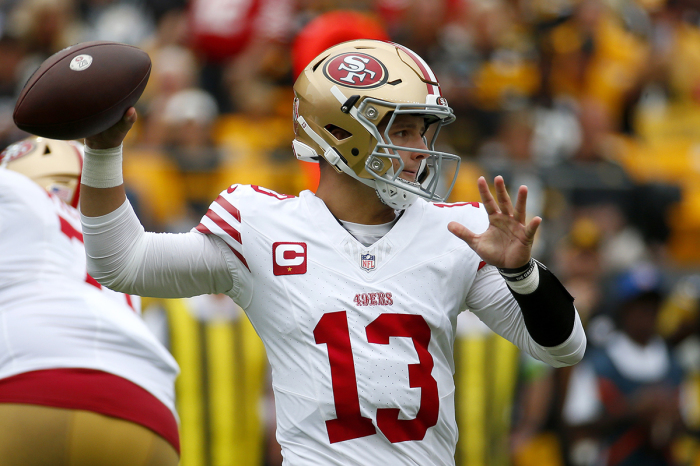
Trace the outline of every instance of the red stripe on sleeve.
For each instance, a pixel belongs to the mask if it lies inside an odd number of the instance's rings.
[[[242,254],[230,246],[229,247],[234,254],[246,268],[250,271],[250,269],[245,259],[242,255]]]
[[[242,255],[241,253],[240,253],[229,245],[227,244],[229,248],[244,266],[250,271],[250,269],[245,259]],[[200,223],[196,228],[196,230],[204,234],[211,235],[213,234],[206,226]]]
[[[213,234],[204,224],[200,223],[196,228],[196,230],[204,234],[210,235]]]
[[[127,294],[124,294],[126,301],[129,307],[134,311],[136,311],[136,309],[134,307],[131,295]]]
[[[211,209],[209,209],[206,214],[206,216],[219,226],[222,230],[233,238],[233,239],[242,244],[242,239],[240,233]]]
[[[86,274],[86,276],[85,281],[89,284],[99,289],[103,289],[102,288],[101,284],[96,281],[93,277],[88,274]]]
[[[213,201],[217,203],[225,209],[229,213],[240,223],[241,219],[240,211],[234,206],[227,201],[223,196],[219,195],[215,201]]]

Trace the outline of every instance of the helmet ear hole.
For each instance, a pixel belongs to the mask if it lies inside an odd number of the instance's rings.
[[[45,149],[44,150],[43,155],[47,155],[51,153],[51,149],[50,149],[49,145],[46,145]]]
[[[352,136],[352,134],[346,130],[335,125],[329,124],[324,127],[337,141],[341,141],[346,139]]]

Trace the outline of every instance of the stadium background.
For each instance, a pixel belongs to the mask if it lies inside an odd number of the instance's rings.
[[[430,62],[458,119],[442,134],[442,149],[460,154],[464,160],[452,200],[478,200],[476,177],[503,175],[510,189],[526,183],[530,189],[529,214],[545,218],[536,245],[536,257],[552,267],[574,295],[592,346],[604,344],[614,326],[620,274],[651,267],[663,275],[665,297],[657,327],[687,371],[683,408],[685,430],[672,441],[678,464],[700,464],[696,435],[700,422],[698,310],[700,287],[700,1],[687,0],[6,0],[0,3],[0,143],[2,147],[27,136],[12,125],[12,110],[21,86],[45,58],[68,45],[89,40],[114,40],[139,46],[149,53],[154,65],[148,86],[137,106],[140,118],[125,144],[125,177],[130,197],[147,230],[177,232],[192,228],[218,193],[232,183],[258,184],[289,195],[317,186],[314,166],[297,162],[292,155],[291,88],[295,76],[320,45],[359,36],[385,37],[410,47]],[[146,319],[175,355],[183,370],[176,386],[182,425],[182,466],[279,465],[264,351],[244,315],[229,300],[211,296],[177,301],[146,300]],[[456,462],[469,466],[591,464],[585,448],[571,441],[562,412],[569,371],[546,368],[523,356],[468,315],[461,321],[456,353],[460,439]]]

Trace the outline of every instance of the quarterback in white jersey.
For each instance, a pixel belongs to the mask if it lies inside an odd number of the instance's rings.
[[[53,407],[66,414],[71,410],[83,410],[131,422],[154,432],[170,445],[176,465],[179,446],[177,421],[174,405],[174,381],[178,371],[176,362],[145,326],[140,316],[140,297],[118,293],[103,287],[87,274],[83,239],[78,211],[70,205],[77,191],[82,158],[78,144],[29,137],[13,145],[0,154],[0,251],[0,412],[9,425],[0,420],[0,455],[2,464],[33,464],[30,451],[23,451],[23,446],[36,450],[36,441],[24,436],[21,424],[10,416],[26,411],[37,412],[31,406]],[[75,459],[81,453],[68,447],[71,464],[84,464]],[[44,425],[50,424],[50,414],[43,412],[35,420]],[[77,444],[81,441],[66,435],[66,439]],[[58,458],[49,464],[64,465]],[[91,441],[100,440],[96,434]]]
[[[444,203],[454,177],[446,177],[446,167],[459,157],[434,150],[433,143],[439,128],[455,119],[432,72],[416,54],[397,44],[375,41],[352,41],[330,48],[309,64],[295,84],[294,120],[296,137],[292,146],[298,158],[322,163],[318,192],[303,191],[298,197],[279,194],[259,186],[232,185],[217,198],[199,224],[189,233],[174,235],[145,233],[124,195],[120,167],[121,141],[137,117],[131,108],[115,127],[88,140],[81,209],[89,268],[98,281],[116,289],[146,295],[172,297],[224,292],[243,308],[264,343],[271,366],[277,413],[277,435],[286,465],[453,465],[458,434],[455,420],[453,347],[458,314],[468,308],[495,331],[533,356],[554,366],[572,365],[582,358],[586,341],[572,298],[551,272],[531,258],[530,251],[540,218],[525,222],[526,187],[522,187],[513,205],[500,176],[495,179],[496,200],[482,177],[477,183],[484,203]]]

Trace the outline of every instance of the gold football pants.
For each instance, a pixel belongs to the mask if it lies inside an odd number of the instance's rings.
[[[147,428],[131,422],[87,411],[22,404],[0,404],[0,466],[176,466],[179,461],[178,454],[168,442]]]

